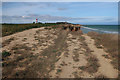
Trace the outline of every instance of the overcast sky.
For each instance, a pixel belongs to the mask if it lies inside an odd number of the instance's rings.
[[[2,5],[2,22],[5,23],[30,23],[34,21],[37,17],[40,22],[50,22],[65,21],[73,23],[88,24],[109,24],[109,25],[113,24],[117,24],[118,22],[118,2],[3,2]]]

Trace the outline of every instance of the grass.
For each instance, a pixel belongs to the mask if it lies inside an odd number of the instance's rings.
[[[93,56],[91,56],[87,58],[88,64],[87,68],[88,67],[87,69],[89,73],[93,73],[97,72],[98,68],[100,65],[98,62],[98,59],[96,57],[92,55]]]
[[[77,62],[79,61],[79,53],[75,52],[73,58],[74,61]]]
[[[113,64],[114,68],[118,69],[118,62],[114,62],[117,61],[118,61],[118,40],[119,42],[118,36],[120,36],[120,35],[114,34],[101,34],[94,32],[89,32],[88,35],[89,36],[93,39],[95,40],[95,45],[98,47],[101,45],[105,46],[103,47],[104,51],[105,51],[110,54],[107,55],[109,55],[112,61],[111,63]],[[105,55],[106,59],[107,58],[109,57]]]
[[[56,53],[57,51],[58,50],[53,50],[53,53]]]
[[[20,44],[16,44],[11,50],[12,54],[15,54],[14,58],[10,60],[10,59],[7,61],[5,61],[9,63],[5,64],[4,62],[5,67],[4,65],[3,69],[3,78],[6,77],[11,76],[9,77],[24,78],[48,78],[49,76],[49,72],[55,68],[55,64],[57,60],[59,60],[57,56],[60,56],[61,54],[61,50],[62,52],[64,48],[65,50],[65,46],[62,45],[65,45],[65,39],[61,37],[65,36],[63,35],[65,34],[61,35],[60,33],[54,32],[59,36],[56,40],[55,38],[55,45],[52,45],[47,48],[43,51],[42,52],[41,54],[37,54],[33,56],[32,48],[34,48],[34,46],[30,47],[25,45]],[[22,67],[20,66],[25,67],[25,70],[13,71],[17,68]],[[17,71],[19,75],[16,75],[16,73]],[[21,54],[18,56],[16,55]],[[60,71],[61,70],[57,71],[60,72]]]
[[[101,55],[108,59],[110,59],[109,55]]]
[[[24,44],[16,44],[13,48],[12,46],[12,50],[19,51],[19,49],[24,49],[28,51],[32,50],[31,49],[31,47],[29,47]]]
[[[74,76],[76,80],[77,80],[81,79],[78,74],[80,74],[76,71],[72,73]]]
[[[99,65],[100,66],[98,63],[98,61],[96,57],[94,56],[89,56],[87,59],[88,62],[86,66],[81,66],[77,69],[80,69],[87,72],[91,74],[94,73],[96,73],[98,70]]]
[[[66,51],[64,54],[65,57],[68,57],[69,55],[70,54]]]
[[[2,47],[7,46],[7,44],[11,44],[9,43],[11,42],[16,38],[12,37],[11,38],[6,40],[3,42],[2,43]]]
[[[63,66],[66,66],[67,65],[63,60],[62,63],[59,65]]]
[[[39,24],[2,24],[2,36],[7,36],[13,34],[17,32],[19,32],[30,29],[35,28],[39,28],[44,26],[45,27],[49,26],[53,26],[53,28],[55,28],[57,27],[53,25],[60,25],[56,23],[49,23],[41,24],[37,23]]]
[[[57,74],[63,71],[62,70],[62,69],[57,69]]]
[[[83,54],[86,56],[87,60],[88,61],[86,66],[81,66],[77,68],[80,69],[89,73],[92,74],[97,72],[100,65],[98,62],[98,59],[96,58],[97,57],[90,53],[95,52],[91,50],[90,50],[88,46],[85,41],[84,37],[81,36],[80,38],[82,43],[83,43],[82,46],[82,48],[86,49],[85,50]]]
[[[79,67],[78,68],[78,69],[85,70],[85,66],[81,66]]]
[[[95,80],[100,80],[101,78],[104,79],[107,77],[102,74],[101,74],[97,76],[96,75]],[[107,80],[109,80],[108,78]]]
[[[19,77],[24,73],[19,73],[19,75],[16,75],[17,71],[14,70],[18,67],[27,67],[29,63],[31,63],[32,60],[36,59],[36,57],[34,57],[32,53],[30,51],[29,46],[28,49],[26,45],[21,45],[23,44],[19,45],[15,45],[13,49],[12,47],[12,51],[11,49],[10,53],[5,51],[1,54],[4,56],[3,59],[5,56],[5,58],[2,64],[3,68],[2,72],[3,71],[3,73],[2,74],[4,79],[4,77],[13,76],[11,77],[15,76],[13,77]],[[11,54],[16,55],[12,58],[8,58],[6,57],[12,55]],[[20,54],[19,56],[17,55]],[[23,60],[26,59],[25,61]]]

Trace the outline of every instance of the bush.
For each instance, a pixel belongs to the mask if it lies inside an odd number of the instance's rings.
[[[3,53],[2,51],[2,57],[6,57],[12,55],[8,52],[4,51]]]
[[[37,28],[45,26],[48,27],[46,26],[59,25],[55,23],[46,23],[44,24],[40,23],[38,24],[2,24],[2,36],[7,36],[15,33],[18,32],[25,30],[32,29],[33,28]]]

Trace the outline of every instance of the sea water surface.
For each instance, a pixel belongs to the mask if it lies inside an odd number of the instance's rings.
[[[119,28],[117,27],[120,27],[120,26],[116,25],[85,25],[81,27],[81,31],[82,29],[83,33],[87,33],[93,31],[100,33],[107,33],[118,34]]]

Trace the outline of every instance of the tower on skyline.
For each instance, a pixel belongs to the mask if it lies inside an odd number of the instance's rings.
[[[36,23],[38,23],[38,19],[36,19]]]

